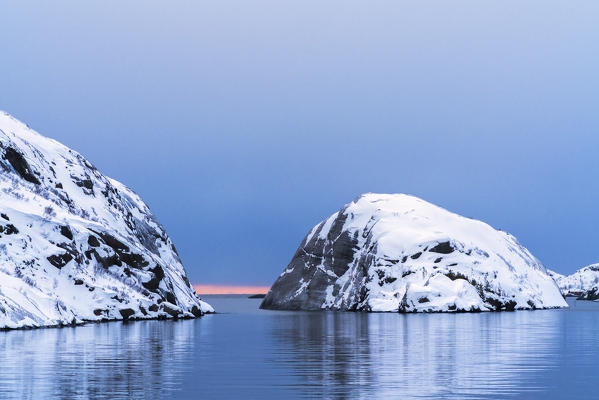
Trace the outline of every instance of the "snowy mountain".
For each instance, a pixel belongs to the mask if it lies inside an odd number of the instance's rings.
[[[552,271],[548,271],[552,276],[559,287],[564,296],[575,296],[582,300],[599,300],[599,264],[593,264],[580,269],[571,275],[567,276]]]
[[[364,194],[313,228],[302,242],[290,263],[273,285],[260,307],[267,309],[315,310],[320,309],[401,312],[448,312],[554,308],[567,306],[555,283],[541,263],[511,235],[497,230],[482,222],[462,217],[414,197],[400,194]]]
[[[155,318],[184,318],[197,317],[214,310],[195,295],[171,239],[138,195],[120,183],[103,175],[88,161],[76,152],[53,140],[43,137],[6,113],[0,112],[0,329],[30,327],[54,326],[91,321]]]

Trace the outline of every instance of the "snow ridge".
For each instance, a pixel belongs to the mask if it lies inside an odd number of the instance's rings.
[[[94,321],[154,318],[186,318],[197,317],[214,310],[195,295],[171,239],[138,195],[120,183],[103,175],[83,156],[54,140],[42,136],[6,113],[0,113],[0,329],[31,327],[56,326]]]

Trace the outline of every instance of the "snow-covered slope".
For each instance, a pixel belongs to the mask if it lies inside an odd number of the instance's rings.
[[[580,269],[571,275],[565,276],[552,271],[550,273],[556,282],[564,296],[575,296],[582,300],[599,300],[599,264],[593,264]]]
[[[0,112],[0,328],[42,327],[93,321],[144,318],[196,317],[214,310],[195,295],[173,244],[163,228],[140,198],[122,184],[103,175],[78,153],[53,140],[43,137],[6,113]]]
[[[541,263],[511,235],[497,230],[482,222],[462,217],[414,197],[400,194],[365,194],[313,228],[303,241],[290,263],[274,284],[261,305],[265,309],[327,309],[373,311],[427,312],[477,311],[553,308],[567,306],[555,283]]]

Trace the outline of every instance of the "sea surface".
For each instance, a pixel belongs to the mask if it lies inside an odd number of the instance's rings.
[[[221,313],[194,320],[91,324],[83,327],[0,332],[0,399],[126,399],[292,399],[296,398],[369,399],[599,399],[599,303],[572,301],[570,310],[527,311],[467,314],[380,314],[323,312],[282,312],[257,310],[261,300],[237,296],[204,296]]]

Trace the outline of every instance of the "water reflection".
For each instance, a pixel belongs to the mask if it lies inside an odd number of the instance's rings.
[[[295,313],[277,318],[272,327],[273,344],[278,350],[278,359],[284,366],[293,370],[293,375],[299,378],[299,382],[290,385],[295,388],[305,397],[352,398],[361,397],[371,391],[377,380],[377,373],[372,366],[377,362],[373,358],[370,335],[370,315],[362,313],[313,313]]]
[[[259,300],[236,298],[211,298],[210,303],[225,313],[190,321],[158,321],[100,324],[74,328],[0,332],[0,399],[75,399],[80,398],[103,399],[232,399],[349,398],[436,399],[594,399],[599,369],[599,304],[574,304],[571,310],[445,315],[420,315],[257,311]]]
[[[299,313],[279,318],[272,328],[271,333],[280,353],[279,362],[302,380],[301,384],[292,385],[302,397],[353,398],[388,398],[400,396],[407,398],[477,398],[532,394],[545,389],[547,385],[539,385],[535,377],[559,366],[560,328],[559,320],[563,313],[559,311],[437,315],[362,314],[346,313]]]
[[[182,368],[191,364],[190,356],[196,325],[191,321],[172,322],[168,321],[149,321],[126,324],[116,323],[89,325],[84,327],[25,331],[0,332],[0,364],[2,368],[0,375],[0,398],[42,398],[71,399],[80,398],[103,399],[128,398],[154,398],[159,399],[180,388],[182,384]]]

